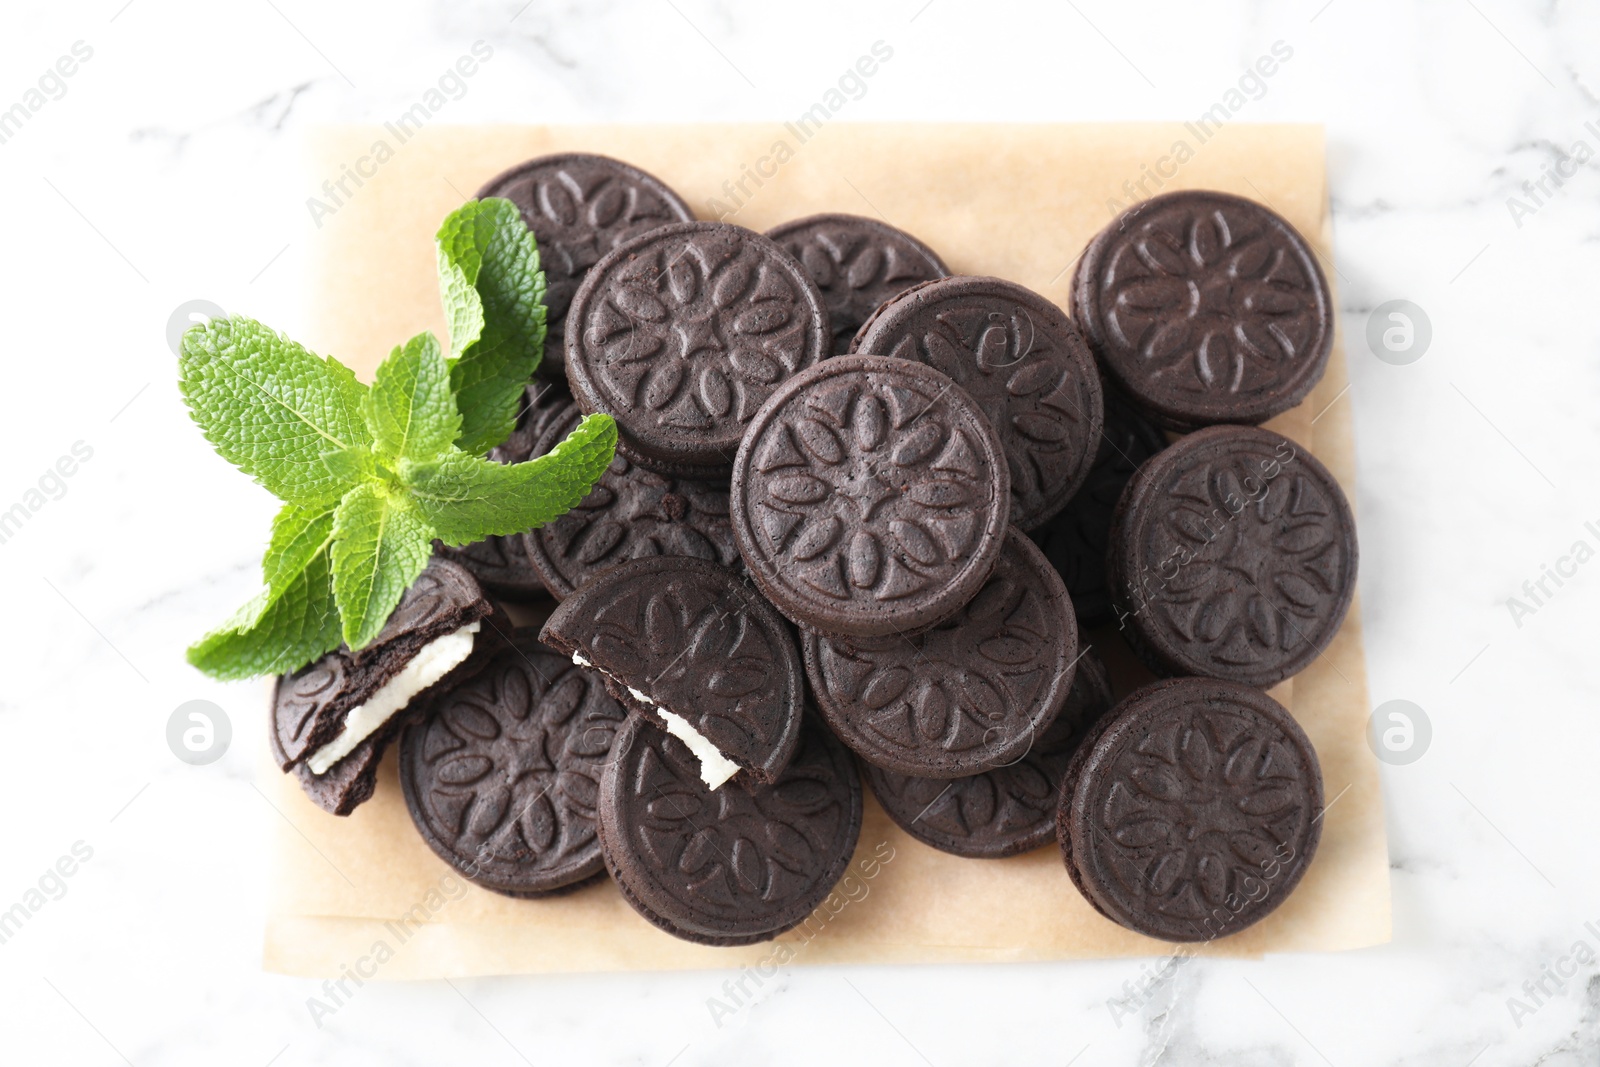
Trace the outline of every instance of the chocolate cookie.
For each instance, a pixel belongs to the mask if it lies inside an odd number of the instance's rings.
[[[309,799],[324,811],[337,816],[347,816],[374,795],[378,770],[383,756],[400,726],[398,722],[393,727],[364,739],[346,756],[333,765],[324,774],[314,774],[305,763],[295,764],[291,770]]]
[[[1049,728],[1068,695],[1078,654],[1076,625],[1067,591],[1053,568],[1026,536],[1009,530],[996,567],[977,595],[950,619],[918,635],[857,638],[802,636],[808,680],[825,720],[843,742],[868,762],[901,775],[949,779],[978,774],[1020,760]]]
[[[1105,563],[1112,516],[1125,484],[1143,462],[1166,446],[1166,435],[1113,392],[1105,395],[1105,420],[1097,456],[1086,481],[1062,511],[1030,534],[1062,577],[1069,591],[1080,624],[1087,626],[1109,622],[1114,618],[1105,572]]]
[[[1059,512],[1087,477],[1101,439],[1102,390],[1093,359],[1076,326],[1049,300],[1019,285],[996,278],[961,276],[918,285],[879,310],[856,338],[855,351],[913,360],[933,367],[952,378],[975,399],[1000,435],[1009,465],[1012,500],[1010,523],[1027,531]]]
[[[603,872],[595,813],[600,778],[614,736],[627,714],[594,677],[538,642],[534,630],[519,628],[481,670],[464,682],[439,689],[430,699],[428,717],[407,727],[400,738],[399,772],[406,803],[417,830],[433,851],[470,881],[505,895],[524,897],[541,895],[577,885]]]
[[[618,733],[601,785],[599,808],[600,833],[605,862],[629,903],[654,925],[681,938],[708,945],[736,945],[768,940],[803,922],[823,902],[847,868],[859,834],[862,811],[861,783],[848,752],[822,727],[807,722],[791,765],[771,784],[735,785],[711,792],[699,777],[695,758],[680,741],[633,716]]]
[[[277,679],[269,744],[281,769],[295,772],[311,799],[335,815],[346,815],[372,795],[377,768],[384,749],[412,711],[411,702],[435,685],[476,670],[495,643],[491,605],[470,573],[457,564],[435,558],[407,591],[376,639],[356,653],[343,646],[295,672]]]
[[[780,610],[801,626],[830,635],[879,636],[920,631],[954,616],[984,586],[1001,552],[1010,504],[1010,482],[1001,441],[974,400],[944,374],[922,364],[883,356],[837,356],[785,382],[755,416],[739,449],[732,478],[731,515],[738,545],[753,579]]]
[[[653,556],[689,556],[708,560],[742,571],[743,564],[734,541],[728,511],[727,484],[666,476],[641,467],[618,454],[589,494],[573,509],[551,523],[523,535],[524,552],[552,595],[563,600],[596,572],[622,561]],[[580,415],[575,406],[568,406],[562,418],[553,420],[540,447],[551,447],[577,425]]]
[[[1357,542],[1352,512],[1336,480],[1311,454],[1279,434],[1253,427],[1211,427],[1182,438],[1142,466],[1125,489],[1113,520],[1107,569],[1114,609],[1134,651],[1158,674],[1196,674],[1229,679],[1266,688],[1302,670],[1333,640],[1350,603],[1356,582]]]
[[[729,223],[699,222],[664,227],[620,245],[591,271],[573,299],[567,341],[567,373],[576,401],[584,413],[606,412],[618,421],[619,452],[668,473],[726,473],[750,419],[779,383],[828,355],[827,312],[805,269],[768,238]]]
[[[1328,285],[1308,242],[1281,217],[1254,201],[1213,191],[1183,191],[1156,196],[1125,211],[1089,243],[1072,280],[1074,315],[1106,373],[1158,422],[1179,432],[1214,423],[1259,423],[1300,403],[1321,378],[1332,346],[1334,309]]]
[[[1107,670],[1092,649],[1085,649],[1078,661],[1069,694],[1059,715],[1023,756],[999,768],[959,779],[908,777],[865,763],[862,770],[877,799],[895,823],[914,837],[941,851],[972,858],[996,858],[1014,855],[1036,848],[1055,838],[1057,800],[1066,767],[1086,731],[1113,703]]]
[[[458,547],[451,547],[435,542],[436,554],[466,567],[489,593],[505,601],[522,602],[539,599],[547,594],[539,572],[528,559],[522,535],[491,535],[483,540]],[[502,463],[525,462],[548,451],[560,438],[555,438],[541,446],[539,442],[552,420],[572,410],[570,396],[564,383],[540,381],[528,386],[516,429],[504,443],[489,452],[489,458]]]
[[[1058,838],[1071,879],[1099,912],[1131,930],[1168,941],[1198,942],[1232,934],[1262,919],[1286,899],[1311,863],[1320,835],[1323,792],[1319,761],[1303,731],[1285,709],[1254,687],[1215,679],[1183,678],[1154,683],[1134,692],[1101,720],[1069,764],[1058,811]]]
[[[565,353],[565,323],[572,298],[588,269],[619,244],[659,226],[693,220],[693,212],[680,196],[655,177],[638,168],[601,155],[567,153],[536,158],[520,164],[491,179],[476,193],[477,198],[502,197],[515,202],[535,236],[546,281],[547,333],[542,373],[558,377],[563,373]]]
[[[739,575],[727,568],[695,558],[658,556],[624,562],[594,575],[560,605],[546,623],[540,638],[581,666],[601,673],[612,695],[659,726],[684,739],[700,759],[707,782],[715,789],[735,773],[766,783],[776,781],[793,754],[798,739],[804,689],[799,657],[787,624]]]
[[[857,331],[877,307],[917,283],[947,277],[950,273],[938,255],[921,241],[877,219],[847,214],[820,214],[788,222],[767,231],[767,235],[803,264],[821,293],[828,310],[835,354],[847,353]]]

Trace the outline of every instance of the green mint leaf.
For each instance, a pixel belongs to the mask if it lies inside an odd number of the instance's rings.
[[[459,356],[480,339],[484,325],[484,304],[475,286],[483,264],[483,253],[493,229],[479,225],[478,201],[469,201],[444,220],[436,234],[436,253],[442,303],[446,318],[451,350]]]
[[[334,507],[305,507],[289,504],[284,506],[274,518],[270,542],[262,561],[263,579],[268,591],[281,594],[293,580],[307,568],[318,554],[327,552],[332,539]]]
[[[399,474],[418,510],[441,541],[450,546],[464,545],[492,534],[511,535],[541,526],[565,513],[582,500],[612,461],[616,442],[616,425],[609,415],[589,415],[548,454],[523,463],[503,465],[458,450],[430,462],[400,465]]]
[[[233,679],[294,671],[339,646],[342,636],[333,590],[330,554],[334,512],[288,505],[275,518],[272,541],[262,565],[267,587],[228,621],[189,648],[186,656],[192,665],[219,679]]]
[[[331,358],[323,360],[291,340],[250,319],[235,316],[192,327],[184,334],[180,357],[180,389],[196,423],[218,453],[286,502],[313,504],[333,502],[352,487],[347,477],[323,461],[323,454],[370,446],[370,437],[359,411],[364,388],[347,368]]]
[[[392,351],[376,371],[374,382],[363,398],[362,412],[374,442],[373,452],[380,462],[391,464],[400,459],[421,460],[434,457],[449,449],[460,428],[461,420],[451,387],[450,369],[432,333],[422,333]]]
[[[345,484],[352,486],[377,478],[378,475],[372,448],[367,446],[362,446],[339,451],[331,451],[323,454],[321,458],[323,463],[333,475]]]
[[[491,198],[467,203],[447,217],[436,236],[442,299],[449,324],[452,350],[451,379],[462,421],[456,444],[464,451],[478,456],[504,441],[513,430],[524,386],[542,359],[546,332],[545,283],[535,239],[512,201]]]
[[[432,533],[410,501],[374,482],[355,487],[339,504],[333,518],[333,591],[341,622],[344,641],[352,649],[361,649],[379,634],[403,594],[425,567],[432,551]]]

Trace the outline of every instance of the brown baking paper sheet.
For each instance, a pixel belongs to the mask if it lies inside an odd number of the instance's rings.
[[[1130,197],[1124,182],[1146,180],[1138,196],[1193,186],[1226,190],[1268,203],[1312,240],[1335,284],[1321,127],[1228,125],[1205,140],[1179,125],[826,125],[805,140],[782,125],[612,127],[426,127],[403,143],[387,128],[321,130],[309,143],[307,195],[350,170],[369,174],[311,230],[316,268],[312,323],[299,340],[354,367],[365,379],[389,348],[423,329],[447,336],[438,300],[433,235],[440,221],[488,178],[518,160],[573,149],[610,154],[641,165],[681,192],[702,218],[719,215],[757,230],[823,210],[879,215],[931,243],[957,273],[990,274],[1021,282],[1067,308],[1072,266],[1085,244]],[[1096,914],[1072,887],[1055,846],[1005,860],[967,860],[934,851],[897,829],[868,795],[857,857],[841,888],[806,926],[766,945],[715,949],[675,940],[635,915],[609,880],[551,900],[513,900],[461,883],[424,845],[405,810],[391,752],[374,798],[346,820],[326,815],[305,799],[293,778],[264,767],[264,788],[286,818],[275,821],[275,855],[265,942],[265,966],[274,972],[333,977],[365,957],[383,978],[430,978],[532,972],[731,967],[768,963],[1004,961],[1161,955],[1172,947],[1120,928]],[[1321,758],[1328,801],[1320,849],[1302,883],[1268,919],[1236,935],[1192,947],[1195,954],[1252,958],[1266,952],[1342,950],[1384,942],[1391,936],[1388,861],[1377,765],[1363,739],[1368,703],[1358,601],[1331,647],[1308,670],[1274,691],[1307,731]],[[1354,455],[1345,357],[1337,337],[1327,375],[1305,404],[1270,424],[1312,450],[1354,496]],[[1112,660],[1123,689],[1135,678],[1104,633],[1088,635]]]

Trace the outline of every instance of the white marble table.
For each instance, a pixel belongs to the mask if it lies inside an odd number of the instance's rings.
[[[97,0],[81,5],[13,4],[0,54],[0,146],[0,192],[6,209],[3,510],[23,502],[31,517],[0,544],[5,591],[0,909],[26,912],[0,945],[0,1061],[87,1064],[395,1064],[812,1062],[826,1055],[869,1063],[1594,1064],[1600,1045],[1600,856],[1591,846],[1599,720],[1593,710],[1600,497],[1591,468],[1600,442],[1600,316],[1594,314],[1600,235],[1600,8],[1472,0],[1444,5],[1345,0],[1219,5],[1210,19],[1173,0],[1139,11],[1114,2],[737,5],[692,0],[348,4]],[[846,107],[849,119],[1077,120],[1194,118],[1227,98],[1246,66],[1280,42],[1293,52],[1268,81],[1246,84],[1233,120],[1327,123],[1341,290],[1360,454],[1361,579],[1374,703],[1407,698],[1427,711],[1433,740],[1420,760],[1383,769],[1394,872],[1394,944],[1340,955],[1185,965],[1130,1014],[1108,1006],[1150,973],[1144,961],[1022,966],[794,969],[765,984],[755,1005],[717,1027],[705,1006],[729,974],[592,976],[366,986],[319,1028],[305,1009],[316,985],[260,971],[264,831],[277,817],[254,787],[259,687],[210,683],[182,664],[182,645],[250,594],[270,501],[198,445],[176,395],[165,324],[180,303],[203,297],[293,330],[302,315],[304,200],[293,145],[310,123],[391,118],[480,39],[494,50],[446,122],[766,119],[799,115],[878,39],[894,57]],[[173,758],[164,736],[169,714],[187,699],[212,699],[230,712],[239,735],[220,763],[192,768]],[[1432,346],[1408,366],[1379,361],[1363,342],[1370,312],[1391,299],[1413,300],[1432,320]]]

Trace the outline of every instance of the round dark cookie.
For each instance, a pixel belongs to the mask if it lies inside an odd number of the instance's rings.
[[[1062,511],[1030,534],[1065,581],[1081,625],[1098,625],[1114,619],[1105,570],[1111,520],[1122,491],[1138,466],[1167,445],[1165,433],[1138,413],[1135,408],[1109,390],[1105,396],[1105,422],[1095,463],[1084,483]]]
[[[627,713],[598,680],[539,642],[531,628],[513,632],[508,645],[468,680],[433,696],[428,717],[407,727],[400,739],[400,779],[408,809],[419,833],[435,853],[473,883],[510,896],[539,896],[583,883],[604,871],[594,822],[598,785],[614,735]]]
[[[805,266],[827,305],[836,355],[848,352],[856,332],[880,305],[918,283],[947,277],[950,272],[936,252],[916,238],[878,219],[848,214],[819,214],[788,222],[767,231],[767,235]]]
[[[1319,761],[1303,731],[1285,709],[1255,687],[1216,679],[1184,678],[1154,683],[1136,691],[1106,715],[1072,760],[1061,794],[1057,828],[1064,859],[1076,885],[1103,915],[1134,931],[1164,940],[1190,942],[1230,935],[1264,918],[1288,896],[1309,866],[1320,838],[1323,791]]]
[[[563,600],[595,573],[619,562],[653,556],[689,556],[708,560],[742,571],[743,564],[735,542],[728,513],[727,484],[671,477],[641,467],[618,454],[587,496],[570,511],[542,527],[523,534],[524,553],[553,597]],[[539,447],[550,448],[576,426],[581,414],[570,404],[560,418],[552,420]]]
[[[1259,423],[1300,403],[1321,378],[1332,346],[1334,323],[1331,293],[1311,246],[1288,222],[1261,204],[1225,193],[1197,190],[1162,194],[1128,208],[1091,241],[1077,267],[1072,286],[1074,315],[1107,375],[1165,428],[1184,431],[1216,423]]]
[[[567,375],[578,405],[585,413],[606,412],[617,420],[620,451],[634,460],[670,473],[726,473],[750,419],[781,381],[819,362],[829,351],[826,308],[804,268],[767,237],[729,223],[699,222],[665,226],[619,246],[592,269],[572,300],[567,341]]]
[[[726,758],[743,769],[739,777],[768,782],[778,779],[798,744],[804,696],[803,672],[792,634],[782,617],[734,570],[692,557],[654,556],[621,563],[597,573],[563,601],[546,622],[541,639],[570,656],[574,654],[605,677],[608,689],[625,705],[664,727],[663,709],[682,717]]]
[[[903,776],[863,762],[862,771],[876,798],[894,822],[910,835],[941,851],[972,858],[1000,858],[1032,850],[1055,838],[1057,800],[1066,767],[1087,729],[1113,705],[1108,672],[1092,649],[1085,649],[1077,664],[1068,698],[1052,724],[1026,753],[1007,765],[956,780]]]
[[[947,779],[967,777],[1010,764],[1023,757],[1054,722],[1071,688],[1078,652],[1076,623],[1066,589],[1041,552],[1021,532],[1012,529],[988,582],[955,616],[919,634],[864,638],[824,637],[808,632],[801,635],[808,679],[822,715],[838,737],[867,762],[900,775]]]
[[[878,636],[919,631],[954,616],[988,580],[1003,545],[1010,504],[1008,471],[1000,439],[974,400],[944,374],[925,365],[887,357],[854,355],[834,357],[782,384],[752,421],[735,461],[730,508],[735,535],[750,575],[779,610],[801,626],[829,635]]]
[[[1107,570],[1114,608],[1133,650],[1159,675],[1208,675],[1266,688],[1301,671],[1332,641],[1344,618],[1355,589],[1358,550],[1353,514],[1335,478],[1308,452],[1280,434],[1254,427],[1219,426],[1191,433],[1146,462],[1129,482],[1114,513]]]
[[[699,777],[697,761],[680,741],[634,716],[619,731],[601,786],[599,809],[605,862],[626,898],[647,920],[678,936],[708,944],[745,944],[774,937],[804,921],[827,897],[848,867],[859,834],[862,812],[861,782],[848,751],[817,723],[806,723],[794,759],[775,783],[707,789]]]
[[[1059,512],[1088,477],[1101,439],[1103,393],[1093,358],[1077,327],[1052,302],[1024,287],[997,278],[960,276],[917,286],[879,310],[855,341],[858,352],[892,356],[928,364],[952,378],[975,399],[1000,435],[1009,463],[1012,496],[1011,523],[1027,531]]]
[[[435,542],[435,554],[465,566],[488,592],[506,601],[525,602],[543,597],[548,593],[539,571],[528,558],[522,535],[490,535],[482,540],[458,547],[449,547]],[[539,444],[551,422],[572,410],[571,398],[564,382],[538,381],[527,386],[523,409],[519,414],[517,427],[506,441],[489,452],[488,458],[506,464],[525,462],[548,451],[559,438]]]
[[[579,152],[538,157],[511,168],[487,182],[476,194],[477,198],[501,197],[514,201],[536,238],[546,282],[547,334],[541,373],[558,378],[564,371],[566,319],[570,303],[587,270],[619,244],[659,226],[693,220],[693,211],[679,195],[648,172],[608,157]]]

